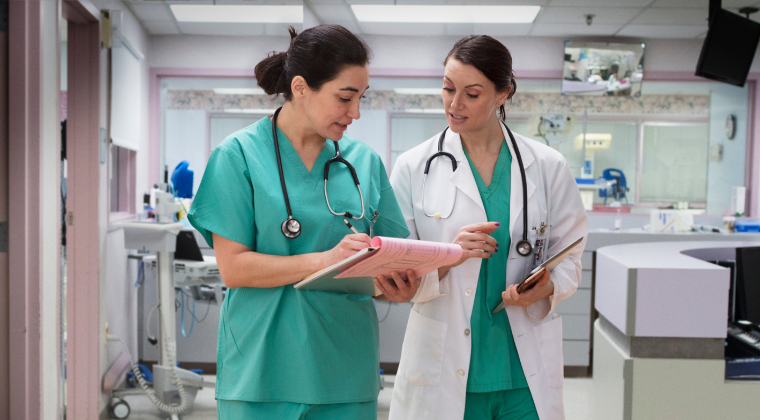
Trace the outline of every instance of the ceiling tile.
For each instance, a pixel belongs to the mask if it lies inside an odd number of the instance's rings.
[[[694,38],[707,30],[707,25],[627,25],[616,34],[620,36],[627,36],[653,38]]]
[[[348,5],[333,5],[321,4],[319,5],[313,5],[312,9],[322,22],[326,24],[338,21],[354,20],[354,14]]]
[[[342,0],[304,0],[304,4],[308,4],[312,6],[314,5],[323,4],[344,4],[346,3]]]
[[[474,35],[474,25],[471,23],[448,23],[444,25],[444,30],[446,35],[465,36]]]
[[[652,0],[554,0],[549,4],[552,6],[588,6],[611,7],[647,7]]]
[[[695,9],[683,9],[672,8],[668,9],[646,9],[630,23],[633,24],[677,25],[707,25],[707,10]]]
[[[155,35],[159,35],[180,34],[179,30],[178,30],[176,25],[171,21],[144,21],[143,23],[150,34]]]
[[[709,0],[699,0],[701,1],[693,0],[656,0],[649,6],[656,8],[696,8],[707,9],[708,7]]]
[[[143,22],[150,21],[157,21],[162,20],[167,21],[171,21],[173,16],[165,5],[161,4],[137,4],[131,3],[130,7],[134,14]]]
[[[537,23],[585,23],[585,15],[594,13],[593,24],[623,24],[628,22],[640,12],[643,8],[626,8],[604,7],[559,7],[549,6],[541,10],[536,20]]]
[[[436,36],[445,35],[445,25],[436,23],[417,23],[413,24],[403,23],[389,23],[367,22],[360,22],[359,25],[363,34],[382,35],[393,35],[416,36]]]
[[[547,23],[537,23],[529,34],[532,36],[572,36],[595,35],[612,35],[622,26],[619,24],[594,24],[590,26],[583,24],[569,24]]]
[[[293,26],[299,34],[303,29],[303,25],[301,24],[272,23],[263,23],[264,29],[264,34],[274,36],[288,36],[288,27]]]
[[[475,24],[473,34],[486,34],[492,36],[527,36],[533,24],[484,24],[480,24]]]

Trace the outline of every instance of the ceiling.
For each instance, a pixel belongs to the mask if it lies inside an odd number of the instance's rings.
[[[707,31],[708,0],[216,0],[215,4],[302,4],[311,11],[321,24],[339,24],[358,34],[373,35],[442,36],[448,35],[457,36],[481,33],[497,36],[572,37],[589,36],[618,36],[642,38],[677,38],[684,39],[703,38]],[[350,8],[350,4],[395,4],[401,5],[407,4],[528,5],[538,5],[542,8],[533,24],[455,24],[359,23]],[[185,34],[210,35],[283,35],[285,24],[257,24],[239,23],[233,24],[177,22],[169,8],[169,4],[213,4],[215,0],[124,0],[127,5],[152,35]],[[760,0],[722,0],[723,8],[737,12],[739,8],[747,6],[760,7]],[[592,24],[586,25],[586,16],[594,13]],[[760,21],[760,12],[752,16],[753,20]]]
[[[286,27],[290,24],[256,23],[218,23],[196,22],[177,22],[170,8],[170,4],[214,4],[237,5],[241,4],[254,5],[303,5],[303,0],[168,0],[124,0],[124,2],[151,35],[213,35],[246,36],[274,35],[281,36],[287,35]],[[302,25],[293,25],[298,30],[302,30]]]

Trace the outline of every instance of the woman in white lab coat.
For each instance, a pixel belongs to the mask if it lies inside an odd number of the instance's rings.
[[[442,94],[449,128],[428,140],[398,157],[390,179],[413,239],[459,243],[464,251],[461,261],[423,277],[409,318],[390,410],[390,420],[533,419],[547,420],[564,419],[563,396],[562,320],[554,311],[560,301],[574,294],[581,280],[581,257],[585,241],[532,289],[517,294],[516,287],[538,263],[588,233],[588,222],[576,183],[566,160],[555,149],[511,132],[499,119],[505,119],[504,103],[516,92],[511,55],[505,46],[487,35],[460,39],[446,58]],[[528,250],[522,242],[522,256],[516,246],[525,239],[533,246]],[[507,310],[490,313],[503,300]],[[430,156],[445,151],[429,163],[428,177],[424,175]],[[524,199],[527,199],[527,239],[522,235],[526,232]]]

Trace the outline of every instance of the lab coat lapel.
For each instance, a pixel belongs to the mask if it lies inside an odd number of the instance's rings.
[[[510,214],[510,233],[514,232],[514,226],[517,220],[522,220],[523,202],[523,193],[522,178],[518,161],[513,145],[506,128],[502,124],[502,128],[510,152],[512,157],[511,170]],[[530,208],[530,202],[533,195],[535,193],[536,187],[529,176],[527,176],[529,167],[534,163],[535,159],[531,151],[525,146],[520,138],[514,137],[518,146],[525,170],[528,202]],[[513,243],[515,243],[514,235],[510,235]]]
[[[444,150],[453,154],[457,161],[458,166],[456,171],[452,173],[450,180],[460,191],[474,202],[484,211],[484,207],[472,170],[466,157],[464,154],[459,134],[453,132],[448,129],[444,142]]]

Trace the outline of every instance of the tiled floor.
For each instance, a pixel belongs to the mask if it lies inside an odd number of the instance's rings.
[[[592,420],[593,394],[592,380],[588,378],[567,378],[564,383],[564,397],[566,416],[566,420]],[[181,417],[185,420],[216,420],[216,403],[214,397],[214,390],[206,388],[200,391],[197,396],[193,412]],[[167,415],[162,417],[146,398],[141,396],[132,396],[125,398],[131,407],[132,413],[128,419],[133,420],[148,420],[167,419]],[[386,385],[378,397],[378,420],[387,420],[389,412],[394,376],[385,376]],[[205,381],[214,381],[214,377],[205,376]]]

